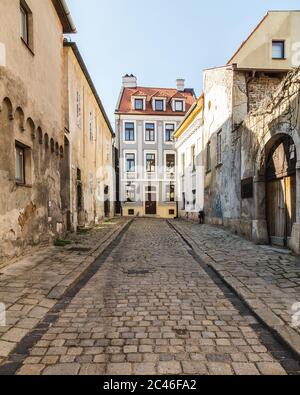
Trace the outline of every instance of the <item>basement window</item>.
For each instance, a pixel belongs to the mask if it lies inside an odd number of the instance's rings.
[[[272,59],[285,59],[285,42],[283,41],[273,41],[272,44]]]

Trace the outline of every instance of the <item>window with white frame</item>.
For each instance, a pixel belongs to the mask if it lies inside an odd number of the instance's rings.
[[[146,172],[149,173],[154,173],[156,170],[156,155],[153,153],[146,153]]]
[[[186,175],[185,174],[185,169],[186,171],[185,166],[185,155],[183,152],[181,159],[182,172],[182,176]]]
[[[184,102],[181,100],[175,100],[174,104],[175,112],[184,112]]]
[[[195,172],[196,168],[196,148],[194,144],[191,148],[191,168],[192,172]]]
[[[166,156],[166,170],[168,174],[175,173],[175,154],[173,153],[167,153]]]
[[[125,141],[130,142],[134,142],[135,140],[135,127],[133,122],[125,122]]]
[[[23,41],[30,49],[31,50],[33,50],[33,15],[25,0],[20,0],[20,35]]]
[[[130,203],[131,202],[135,202],[136,200],[136,186],[133,184],[130,183],[126,185],[125,190],[125,195],[126,201]]]
[[[134,109],[138,111],[143,111],[144,109],[144,100],[139,98],[135,98],[137,99],[134,99]]]
[[[155,142],[155,124],[153,123],[146,123],[145,126],[145,141],[148,142]]]
[[[175,125],[170,123],[166,124],[165,125],[165,142],[172,142],[174,133],[175,131]]]
[[[155,111],[164,111],[164,100],[160,99],[156,99],[155,102]]]
[[[20,184],[25,184],[25,151],[24,147],[20,144],[16,142],[15,148],[16,156],[16,167],[15,178],[17,183]]]
[[[133,153],[127,153],[125,158],[126,164],[126,172],[129,173],[134,173],[135,171],[135,154]]]
[[[173,183],[171,183],[166,185],[166,201],[169,202],[175,202],[175,184]]]

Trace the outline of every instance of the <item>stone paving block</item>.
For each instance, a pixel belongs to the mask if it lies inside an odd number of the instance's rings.
[[[193,375],[207,375],[208,373],[208,371],[206,366],[204,363],[183,361],[182,363],[183,371],[184,374]]]
[[[80,364],[76,363],[60,363],[60,364],[49,366],[43,371],[43,375],[51,375],[64,376],[68,376],[77,375],[80,369]]]
[[[259,362],[258,361],[257,366],[260,372],[264,375],[286,375],[286,373],[282,366],[278,363],[268,362]]]
[[[149,375],[156,375],[156,367],[155,363],[149,363],[151,362],[145,363],[145,362],[143,363],[133,364],[133,374],[136,375],[142,375],[140,376]]]
[[[233,368],[235,372],[236,375],[244,375],[242,376],[249,375],[259,375],[259,372],[256,367],[253,363],[233,363]]]
[[[5,341],[0,340],[0,357],[7,357],[13,350],[16,346],[16,343],[13,343]]]
[[[111,363],[107,365],[107,369],[106,374],[109,375],[131,375],[132,373],[132,364],[130,363]]]
[[[181,374],[182,372],[181,364],[177,361],[171,361],[167,362],[159,362],[158,365],[158,373],[162,375],[174,375]]]

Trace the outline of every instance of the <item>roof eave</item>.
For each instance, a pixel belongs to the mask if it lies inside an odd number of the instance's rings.
[[[72,34],[77,32],[76,27],[74,23],[69,9],[65,1],[66,0],[52,0],[52,2],[59,17],[63,28],[63,33],[66,34]]]

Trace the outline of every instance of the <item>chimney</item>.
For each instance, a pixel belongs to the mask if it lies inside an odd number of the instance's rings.
[[[183,92],[185,89],[185,79],[177,79],[176,82],[177,90],[181,92]]]
[[[131,75],[127,74],[122,78],[123,86],[125,88],[136,88],[137,86],[137,77],[135,77],[132,73]]]

